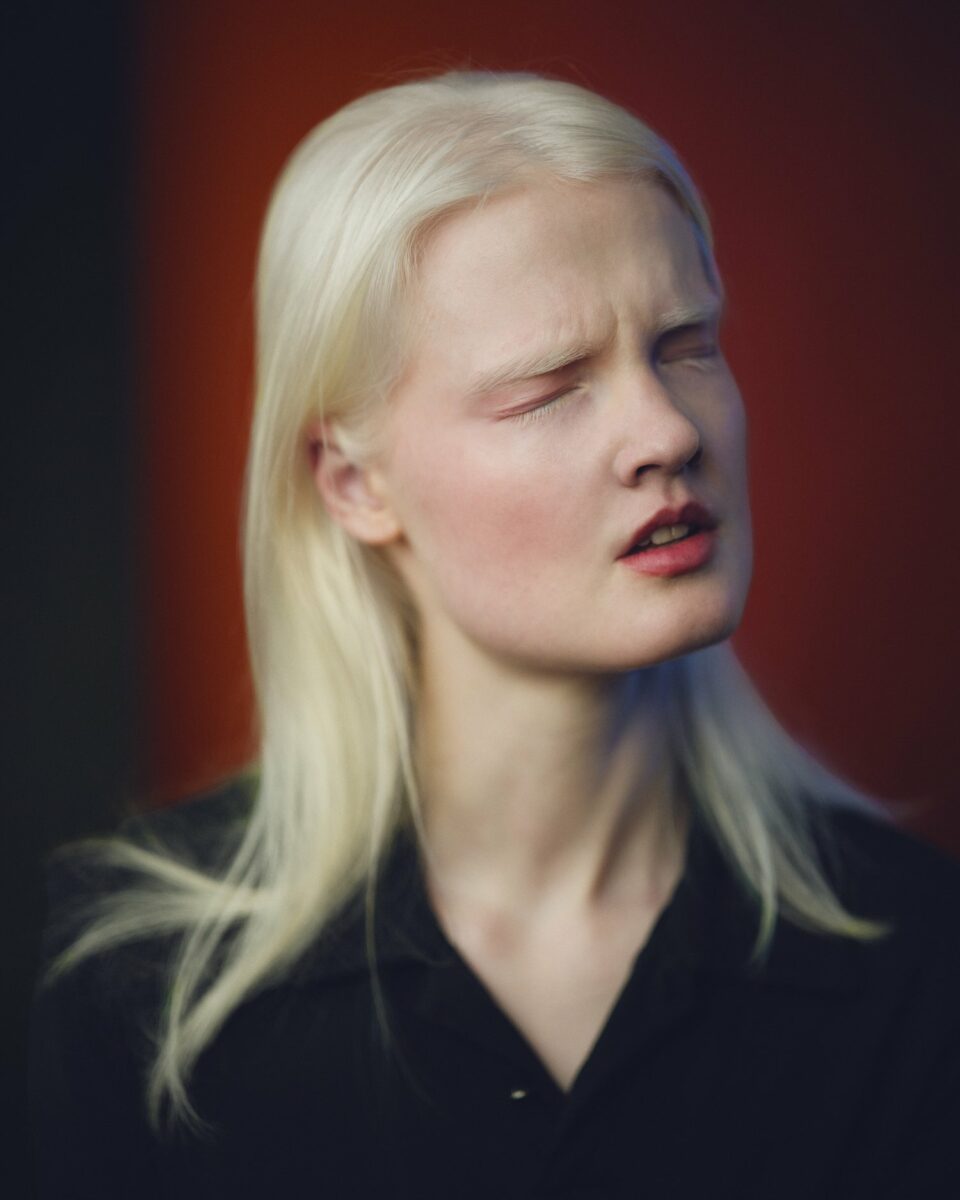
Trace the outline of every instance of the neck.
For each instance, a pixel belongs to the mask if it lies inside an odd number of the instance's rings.
[[[661,901],[680,873],[685,842],[686,806],[679,796],[659,701],[663,667],[614,676],[565,677],[521,674],[484,664],[468,671],[460,661],[455,672],[424,669],[417,718],[416,751],[431,885],[436,893],[500,908],[552,903],[587,906],[623,901],[649,903]]]

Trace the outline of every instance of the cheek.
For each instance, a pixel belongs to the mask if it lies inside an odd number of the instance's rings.
[[[565,463],[536,452],[519,437],[513,446],[507,438],[477,438],[473,445],[446,446],[439,440],[429,445],[419,442],[415,458],[397,464],[401,471],[402,519],[414,554],[449,589],[468,576],[471,588],[488,594],[493,590],[522,588],[523,580],[556,569],[577,541],[576,513],[584,521],[584,497],[578,493]]]
[[[703,407],[700,425],[704,443],[709,449],[709,455],[728,495],[732,498],[746,486],[747,449],[747,424],[744,404],[735,383],[731,377],[726,393]]]

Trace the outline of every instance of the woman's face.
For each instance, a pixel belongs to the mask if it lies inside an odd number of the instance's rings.
[[[705,269],[692,224],[666,192],[651,184],[614,181],[588,185],[544,181],[495,198],[478,210],[451,216],[430,235],[419,276],[420,329],[410,362],[392,398],[376,482],[400,529],[385,550],[412,590],[427,643],[462,645],[528,670],[604,672],[645,667],[721,640],[735,630],[746,602],[752,566],[744,410],[738,388],[717,346],[720,299]],[[697,568],[664,575],[647,573],[621,558],[637,530],[664,506],[679,507],[692,498],[704,503],[717,520],[712,557]]]

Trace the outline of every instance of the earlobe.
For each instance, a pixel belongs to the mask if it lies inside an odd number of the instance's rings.
[[[305,430],[305,442],[313,481],[330,516],[357,540],[373,545],[384,545],[398,538],[402,529],[384,495],[379,474],[370,466],[356,461],[330,421],[316,420]]]

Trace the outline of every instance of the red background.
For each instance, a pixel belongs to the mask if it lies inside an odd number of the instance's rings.
[[[953,777],[957,709],[954,623],[960,608],[951,500],[958,433],[955,341],[958,94],[951,48],[957,44],[945,9],[904,4],[634,3],[516,0],[464,6],[418,0],[396,9],[364,0],[345,6],[294,0],[169,0],[143,9],[138,52],[138,226],[143,414],[140,431],[148,792],[164,801],[210,782],[250,754],[250,689],[246,672],[237,547],[237,512],[251,401],[251,290],[258,233],[271,185],[292,147],[315,123],[358,94],[430,65],[542,70],[586,83],[634,109],[675,145],[707,196],[731,304],[726,347],[750,411],[756,572],[745,619],[733,642],[783,723],[835,768],[883,798],[930,798],[913,827],[960,853],[960,812]]]

